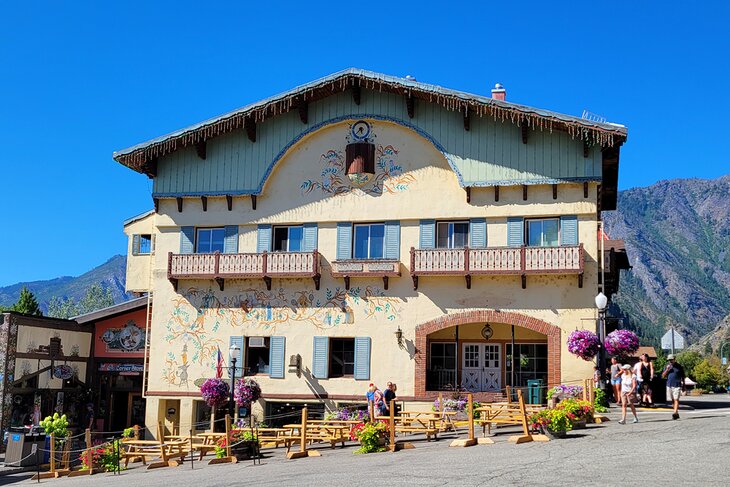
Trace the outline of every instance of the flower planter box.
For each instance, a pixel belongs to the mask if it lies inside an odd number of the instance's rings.
[[[567,437],[567,431],[553,431],[547,428],[544,429],[544,434],[550,438],[551,439],[562,439]]]
[[[587,419],[583,418],[584,419],[579,419],[573,422],[573,429],[586,429],[587,421]]]
[[[231,447],[231,455],[236,457],[239,460],[245,460],[253,458],[257,456],[257,452],[258,446],[256,441],[244,441]]]

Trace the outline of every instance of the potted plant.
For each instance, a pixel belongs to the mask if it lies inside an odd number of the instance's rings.
[[[574,418],[572,414],[560,409],[546,409],[532,414],[528,419],[528,423],[533,430],[541,432],[554,439],[566,437],[568,431],[572,430]]]
[[[230,389],[227,382],[218,378],[211,378],[204,381],[200,388],[203,400],[212,408],[220,407],[224,405],[229,401]]]
[[[596,334],[588,330],[575,330],[568,335],[567,344],[569,352],[581,358],[586,361],[590,361],[597,355],[600,348],[600,340]]]
[[[620,357],[626,357],[632,355],[638,350],[639,344],[639,337],[633,332],[628,330],[620,329],[612,332],[607,335],[605,341],[605,348],[608,353]]]
[[[257,455],[259,447],[259,439],[252,431],[236,428],[229,432],[228,438],[225,437],[218,439],[215,450],[216,458],[222,458],[226,456],[226,449],[230,441],[231,455],[236,457],[239,460],[251,459]]]
[[[581,429],[585,428],[588,421],[592,421],[594,410],[593,405],[588,401],[572,398],[568,398],[563,400],[556,405],[556,409],[564,410],[566,412],[574,416],[574,420],[573,425],[574,429]]]
[[[353,453],[359,454],[363,453],[365,454],[385,451],[385,446],[389,433],[388,424],[383,421],[374,421],[376,422],[359,423],[351,428],[350,437],[353,441],[359,441],[361,447]]]

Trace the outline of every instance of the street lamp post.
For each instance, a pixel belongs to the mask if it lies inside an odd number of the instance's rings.
[[[240,352],[240,348],[234,343],[229,349],[229,356],[231,364],[230,369],[230,376],[231,380],[230,387],[229,410],[229,414],[232,418],[234,417],[235,409],[234,393],[236,372],[236,365],[238,353]]]
[[[601,291],[595,298],[595,303],[598,310],[597,331],[598,339],[599,337],[600,346],[598,354],[598,367],[600,380],[599,385],[600,389],[605,389],[605,349],[604,345],[606,332],[605,327],[605,322],[606,308],[608,303],[608,299]]]
[[[726,345],[730,344],[730,341],[725,341],[721,344],[719,354],[720,352],[720,357],[722,364],[723,365],[727,365],[727,361],[725,359],[724,353],[723,353],[725,346]]]

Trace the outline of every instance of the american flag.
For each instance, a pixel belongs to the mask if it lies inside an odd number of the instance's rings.
[[[217,347],[217,357],[216,374],[216,378],[220,379],[221,377],[222,379],[222,372],[224,364],[223,363],[223,356],[221,352],[219,347]]]

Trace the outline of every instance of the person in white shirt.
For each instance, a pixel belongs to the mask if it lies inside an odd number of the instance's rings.
[[[631,407],[630,408],[634,417],[633,423],[638,423],[638,419],[634,402],[637,384],[636,377],[632,371],[632,366],[628,364],[622,365],[621,384],[621,394],[622,418],[618,423],[622,425],[626,423],[627,407]]]

